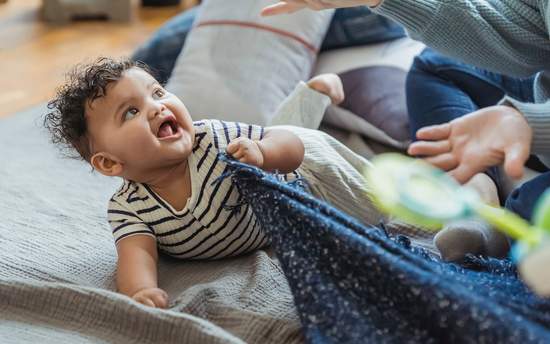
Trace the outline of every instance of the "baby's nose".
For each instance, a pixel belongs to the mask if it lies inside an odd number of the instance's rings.
[[[157,117],[155,116],[161,115],[165,110],[166,112],[166,107],[165,105],[161,103],[157,103],[152,109],[150,112],[150,117],[151,119]]]

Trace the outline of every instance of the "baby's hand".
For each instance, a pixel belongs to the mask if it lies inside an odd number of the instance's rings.
[[[168,304],[168,297],[167,293],[163,290],[159,288],[145,288],[135,293],[132,297],[134,300],[145,305],[158,308],[167,308]]]
[[[344,90],[342,82],[339,76],[335,74],[330,73],[326,74],[321,74],[309,80],[307,83],[309,87],[321,93],[326,95],[331,98],[332,103],[336,105],[340,104],[344,99]]]
[[[226,151],[230,155],[241,162],[253,165],[257,167],[262,168],[264,163],[264,159],[263,154],[257,142],[254,141],[245,137],[239,137],[228,144]]]

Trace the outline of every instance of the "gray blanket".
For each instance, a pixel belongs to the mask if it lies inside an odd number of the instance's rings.
[[[107,200],[121,181],[94,174],[86,163],[64,159],[48,141],[47,133],[41,126],[41,117],[46,107],[41,106],[0,121],[0,342],[5,343],[202,343],[302,343],[303,339],[287,282],[276,259],[269,252],[261,251],[243,257],[212,262],[184,262],[162,258],[159,267],[160,285],[170,294],[170,308],[166,310],[149,308],[115,292],[116,252],[106,218]]]

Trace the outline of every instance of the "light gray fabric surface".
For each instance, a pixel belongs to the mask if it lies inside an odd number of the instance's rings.
[[[61,158],[59,153],[48,141],[47,133],[41,126],[41,117],[46,108],[42,106],[0,121],[0,342],[5,343],[211,343],[302,343],[303,339],[289,288],[277,261],[266,250],[235,259],[212,262],[186,262],[162,259],[159,272],[160,284],[170,295],[170,310],[161,310],[145,307],[115,292],[116,252],[106,218],[107,200],[120,182],[93,173],[85,163]]]

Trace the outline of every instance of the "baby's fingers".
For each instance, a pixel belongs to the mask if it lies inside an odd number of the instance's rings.
[[[133,298],[135,299],[134,300],[138,302],[147,306],[154,307],[155,307],[155,303],[150,299],[146,297],[142,296],[137,296]]]
[[[155,306],[159,308],[166,308],[168,304],[168,297],[167,295],[163,290],[162,293],[157,293],[151,296],[152,301],[153,301]]]
[[[226,152],[231,155],[233,155],[239,149],[241,140],[234,140],[229,143],[226,148]]]
[[[244,150],[243,149],[239,149],[234,153],[230,155],[235,159],[239,160],[245,156],[246,154]]]

